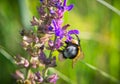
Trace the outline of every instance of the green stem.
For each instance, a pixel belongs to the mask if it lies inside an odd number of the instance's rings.
[[[26,69],[25,79],[27,79],[29,75],[29,71],[31,70],[31,65],[29,65]],[[31,62],[32,58],[30,55],[28,58],[27,57],[29,64]]]
[[[48,68],[46,65],[42,72],[43,79],[45,79],[45,74]]]
[[[27,68],[26,69],[25,79],[27,79],[29,74],[30,68],[29,67]]]
[[[45,67],[42,72],[43,79],[45,79],[45,74],[47,70],[49,67],[45,65]],[[50,60],[52,56],[52,52],[55,50],[51,49],[49,56],[49,58]],[[53,47],[55,44],[55,43],[57,36],[55,36],[54,41]]]

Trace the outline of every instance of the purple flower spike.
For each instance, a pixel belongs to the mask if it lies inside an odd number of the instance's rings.
[[[67,0],[39,0],[40,6],[41,7],[37,7],[38,14],[40,15],[40,18],[36,18],[34,15],[33,18],[31,21],[31,25],[35,27],[31,29],[27,31],[27,30],[21,32],[21,34],[23,37],[22,45],[25,50],[27,51],[30,56],[30,59],[27,59],[23,57],[19,56],[15,57],[16,63],[21,68],[20,71],[23,68],[25,68],[25,70],[31,70],[31,72],[27,74],[27,73],[23,71],[23,73],[19,71],[17,71],[15,76],[19,79],[17,81],[21,82],[19,83],[21,84],[25,83],[26,84],[45,84],[49,83],[52,84],[56,84],[56,83],[58,79],[58,75],[54,73],[54,74],[49,75],[49,73],[47,73],[48,68],[53,67],[53,68],[57,66],[57,61],[56,56],[60,54],[65,54],[63,53],[59,53],[64,50],[64,48],[69,46],[69,43],[68,45],[67,40],[70,44],[74,39],[72,36],[76,35],[78,40],[79,40],[78,36],[75,34],[79,34],[79,31],[77,30],[67,30],[70,25],[68,24],[64,24],[63,20],[65,11],[66,12],[69,12],[75,6],[72,4],[67,5]],[[54,52],[57,51],[59,52],[54,56]],[[47,54],[46,50],[50,52],[50,53]],[[39,69],[40,71],[37,70]],[[67,58],[69,58],[68,56]],[[35,72],[36,71],[38,72]],[[24,75],[25,74],[27,75]]]

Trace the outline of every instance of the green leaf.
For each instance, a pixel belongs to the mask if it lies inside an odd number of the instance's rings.
[[[7,59],[12,63],[15,64],[14,60],[12,56],[13,55],[11,55],[6,51],[4,49],[1,45],[0,47],[0,53],[4,55],[3,56]]]

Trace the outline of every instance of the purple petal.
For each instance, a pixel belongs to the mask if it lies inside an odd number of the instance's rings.
[[[61,47],[61,39],[57,38],[59,39],[56,39],[55,48],[57,49]]]
[[[60,28],[61,26],[63,22],[63,21],[64,20],[60,19],[56,21],[56,23]]]
[[[35,80],[38,82],[42,82],[43,80],[42,76],[41,76],[40,72],[36,72],[35,74],[37,78]]]
[[[58,9],[62,9],[60,8],[62,7],[60,2],[58,1],[55,5]]]
[[[67,41],[70,41],[72,38],[72,36],[68,35],[67,37]]]
[[[63,30],[65,30],[71,25],[67,24],[63,26],[62,29]]]
[[[29,66],[29,64],[28,60],[24,60],[24,66],[27,67]]]
[[[55,31],[55,35],[58,36],[63,37],[63,35],[64,31],[58,26],[58,23],[62,22],[61,21],[57,23],[55,20],[52,20],[53,26],[54,24]]]
[[[39,60],[43,62],[43,64],[46,59],[46,56],[44,52],[42,51],[41,51],[39,56]]]
[[[60,29],[56,29],[58,30],[55,30],[55,35],[57,36],[61,36],[61,32]]]
[[[53,47],[54,46],[54,42],[51,40],[49,40],[48,43],[49,47]]]
[[[65,6],[65,9],[69,11],[73,9],[72,8],[75,6],[72,4],[68,6]]]
[[[51,63],[47,66],[52,67],[56,67],[57,66],[56,62],[56,58],[55,55],[52,59],[51,57]]]
[[[64,0],[63,5],[63,6],[67,6],[66,5],[67,0]]]
[[[35,74],[39,79],[40,77],[41,76],[39,72],[36,72]]]
[[[55,20],[52,20],[52,22],[56,31],[58,28]]]
[[[56,82],[58,79],[58,78],[57,74],[54,74],[50,76],[49,77],[48,79],[50,83],[52,83],[56,84]]]
[[[77,30],[71,30],[67,33],[70,34],[79,34],[79,31]]]
[[[50,13],[53,14],[56,12],[54,10],[50,10]]]
[[[56,36],[59,36],[61,40],[64,36],[64,31],[63,30],[59,28],[59,29],[55,31]]]
[[[51,27],[50,25],[48,28],[49,31],[52,31],[53,29],[52,25]]]
[[[40,0],[40,2],[43,2],[43,0]]]

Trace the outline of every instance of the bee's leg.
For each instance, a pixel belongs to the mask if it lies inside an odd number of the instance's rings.
[[[67,43],[69,42],[65,41],[66,44],[69,44]]]
[[[80,46],[80,39],[76,33],[75,35],[77,38],[79,46]]]
[[[61,53],[64,51],[60,49],[56,50]]]
[[[63,47],[57,50],[57,51],[62,53],[65,49],[66,46],[63,46]]]

